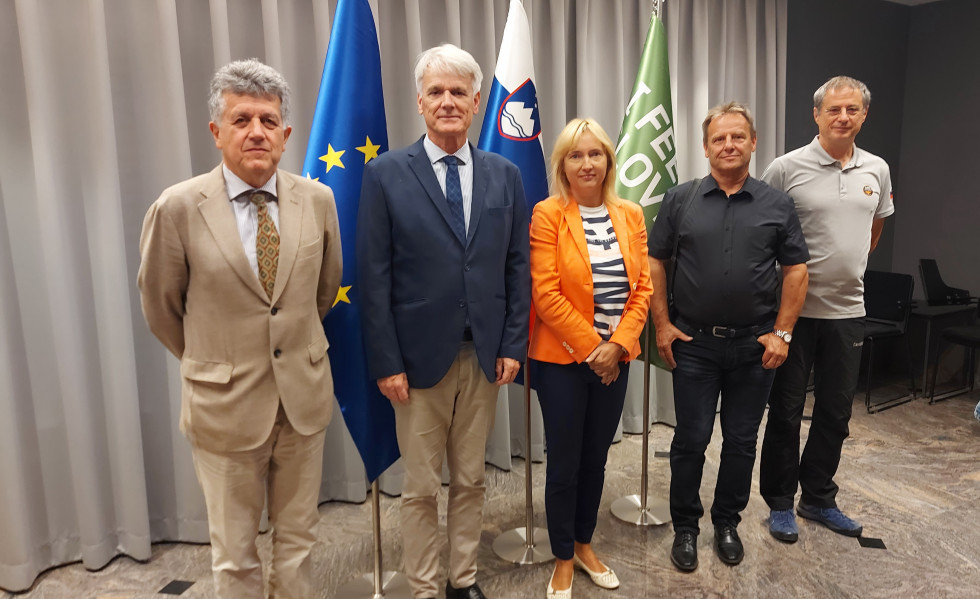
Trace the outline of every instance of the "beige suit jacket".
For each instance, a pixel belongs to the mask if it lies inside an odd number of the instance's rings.
[[[193,445],[211,451],[226,452],[253,449],[269,438],[280,401],[293,428],[306,436],[322,430],[329,422],[333,404],[333,384],[326,352],[329,345],[320,322],[335,300],[341,280],[342,260],[338,221],[332,192],[325,185],[279,170],[277,176],[280,230],[280,256],[273,297],[269,299],[247,261],[220,167],[165,190],[146,215],[140,242],[141,262],[138,277],[143,312],[150,329],[181,362],[182,392],[180,428]]]

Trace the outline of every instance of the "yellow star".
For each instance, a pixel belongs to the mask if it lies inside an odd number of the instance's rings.
[[[369,136],[366,137],[366,142],[364,146],[356,147],[357,150],[361,152],[365,155],[365,164],[369,162],[373,158],[378,158],[378,150],[380,149],[380,145],[374,145],[371,141]]]
[[[334,306],[338,303],[342,301],[349,304],[351,303],[347,295],[348,292],[351,288],[351,286],[341,286],[338,291],[337,296],[332,306]]]
[[[341,157],[345,152],[345,150],[335,151],[329,143],[328,146],[328,153],[318,158],[326,163],[326,172],[330,171],[332,167],[337,166],[341,168],[346,168],[341,161]]]
[[[311,180],[314,181],[318,182],[319,180],[319,178],[312,178],[310,175],[310,173],[307,173],[306,177]]]

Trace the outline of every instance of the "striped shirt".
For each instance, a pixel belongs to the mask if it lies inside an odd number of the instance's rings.
[[[608,341],[618,325],[624,311],[630,288],[622,253],[606,205],[595,207],[579,206],[591,265],[594,295],[594,328],[603,340]]]

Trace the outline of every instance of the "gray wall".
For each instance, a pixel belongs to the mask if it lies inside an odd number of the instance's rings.
[[[901,177],[900,161],[906,81],[906,57],[909,53],[908,32],[912,8],[882,0],[788,0],[786,124],[786,151],[809,143],[817,132],[812,113],[812,93],[829,78],[838,75],[849,75],[866,83],[873,94],[869,114],[857,141],[857,145],[885,159],[890,167],[894,188]],[[896,215],[886,220],[885,231],[877,249],[869,259],[869,269],[892,270],[895,234],[898,218],[912,199],[896,192]],[[912,274],[914,270],[895,269]]]
[[[980,193],[974,176],[980,171],[980,70],[977,63],[980,58],[980,35],[975,28],[980,22],[980,3],[975,0],[945,0],[912,8],[909,38],[909,51],[900,161],[903,166],[896,188],[896,201],[901,198],[896,221],[893,266],[896,271],[917,272],[918,258],[935,258],[948,285],[969,289],[976,296],[980,291]]]

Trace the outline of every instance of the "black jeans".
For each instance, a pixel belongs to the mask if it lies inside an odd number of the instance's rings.
[[[713,525],[731,524],[736,527],[740,521],[740,513],[746,506],[749,498],[758,432],[775,371],[762,368],[763,346],[754,334],[734,339],[717,338],[706,332],[696,332],[678,322],[680,329],[695,338],[691,342],[675,341],[672,348],[677,366],[673,372],[675,412],[677,422],[670,451],[671,480],[670,487],[670,509],[675,532],[699,532],[698,522],[704,512],[700,498],[700,489],[706,449],[711,439],[719,393],[721,397],[721,426],[723,438],[720,464],[711,511]]]
[[[545,503],[549,535],[552,551],[557,558],[567,560],[573,558],[574,542],[590,543],[595,529],[604,480],[604,472],[609,448],[619,424],[624,404],[628,375],[628,366],[622,363],[619,378],[609,386],[603,385],[599,377],[585,364],[558,364],[534,361],[532,365],[532,380],[536,380],[547,443],[547,457]]]
[[[763,442],[760,466],[760,492],[771,510],[791,510],[797,487],[802,488],[801,502],[818,507],[836,507],[837,484],[833,480],[839,465],[843,443],[849,434],[849,420],[863,351],[864,318],[856,318],[835,320],[800,318],[793,330],[793,337],[787,361],[778,369],[769,401],[769,414]],[[800,456],[800,429],[809,375],[812,368],[814,372],[814,406],[807,442]]]

